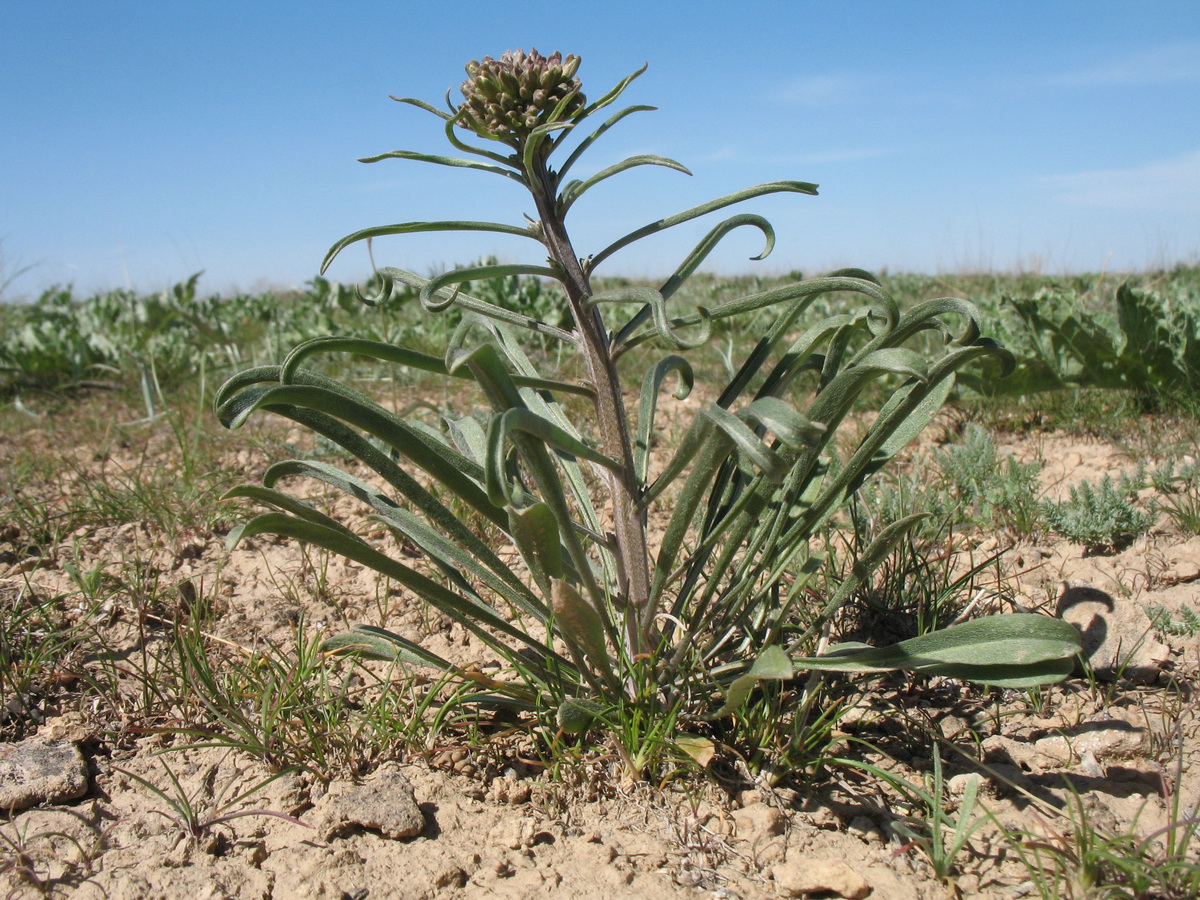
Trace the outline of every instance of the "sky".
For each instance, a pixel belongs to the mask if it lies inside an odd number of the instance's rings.
[[[650,64],[618,102],[659,108],[628,117],[590,148],[572,174],[594,172],[632,154],[653,153],[679,160],[693,175],[645,166],[598,184],[572,210],[567,222],[577,251],[586,256],[646,223],[750,185],[778,180],[819,182],[819,197],[785,194],[751,201],[734,210],[764,214],[777,228],[775,252],[755,263],[762,238],[747,228],[732,233],[705,266],[721,273],[814,274],[844,265],[895,272],[1032,271],[1052,274],[1153,268],[1200,261],[1200,1],[770,2],[766,0],[541,4],[364,2],[0,0],[0,173],[0,299],[28,299],[57,284],[88,293],[116,288],[156,291],[202,270],[201,292],[226,293],[302,285],[315,276],[330,244],[361,227],[412,221],[464,218],[520,224],[534,208],[519,184],[486,173],[391,159],[365,166],[356,159],[397,149],[449,153],[440,120],[387,95],[416,97],[438,105],[459,95],[466,61],[518,48],[579,54],[584,93],[596,99],[626,74]],[[540,263],[529,242],[507,235],[396,236],[374,242],[375,262],[427,274],[490,254],[510,262]],[[721,214],[663,232],[608,259],[598,274],[654,278],[670,273]],[[335,261],[329,277],[353,282],[371,271],[365,247],[357,244]]]

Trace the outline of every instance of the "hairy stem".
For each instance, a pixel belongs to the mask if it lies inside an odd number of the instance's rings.
[[[631,658],[649,650],[650,602],[650,571],[644,519],[637,509],[638,495],[632,445],[619,379],[608,336],[598,308],[588,303],[591,288],[556,207],[557,179],[546,167],[543,160],[534,163],[539,183],[533,193],[541,221],[546,246],[552,260],[562,270],[562,282],[580,338],[579,343],[595,394],[593,401],[603,452],[621,463],[621,472],[605,471],[612,501],[617,563],[620,585],[626,596],[626,649]]]

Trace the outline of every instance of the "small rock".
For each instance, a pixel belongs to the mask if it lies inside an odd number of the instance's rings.
[[[43,803],[59,803],[81,798],[88,790],[88,777],[86,764],[77,746],[73,743],[33,738],[18,743],[0,744],[0,810],[15,811]]]
[[[468,879],[468,873],[458,865],[448,864],[437,870],[433,878],[433,883],[436,888],[461,888],[465,886]]]
[[[1066,764],[1089,756],[1094,764],[1097,760],[1134,758],[1141,753],[1146,731],[1119,720],[1085,723],[1069,735],[1055,735],[1038,740],[1034,745],[1036,752],[1045,759],[1057,764]]]
[[[1170,562],[1167,568],[1160,577],[1162,582],[1166,584],[1173,584],[1188,583],[1200,579],[1200,563],[1192,559],[1175,559]]]
[[[756,803],[741,809],[734,811],[732,815],[736,828],[737,837],[753,844],[763,843],[771,837],[782,834],[785,824],[785,817],[781,811],[762,803]]]
[[[1102,778],[1105,774],[1104,770],[1096,759],[1093,753],[1089,751],[1086,751],[1081,754],[1080,761],[1080,768],[1083,773],[1091,777]]]
[[[949,794],[953,797],[963,797],[972,782],[979,783],[982,779],[978,773],[966,773],[964,774],[956,775],[947,780],[946,784],[946,788]]]
[[[510,818],[502,820],[491,830],[488,836],[488,844],[492,846],[498,846],[513,850],[519,850],[532,847],[536,841],[537,829],[537,822],[533,816],[525,816],[514,820]]]
[[[801,861],[787,862],[773,867],[772,874],[778,889],[784,896],[797,897],[821,893],[830,893],[848,900],[860,900],[868,895],[871,889],[870,884],[844,861],[836,859],[809,859]]]
[[[868,842],[881,843],[884,837],[882,830],[874,819],[864,815],[859,815],[849,821],[846,832]]]
[[[324,839],[328,840],[356,827],[377,831],[389,839],[407,839],[418,835],[425,829],[425,818],[416,801],[413,786],[403,775],[397,772],[384,772],[367,784],[353,785],[340,791],[335,787],[321,800],[313,816]]]

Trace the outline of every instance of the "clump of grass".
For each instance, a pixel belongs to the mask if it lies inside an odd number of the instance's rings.
[[[43,896],[51,895],[56,887],[72,887],[92,871],[92,854],[80,839],[64,831],[54,830],[33,830],[33,816],[27,816],[21,824],[7,822],[0,826],[0,878],[7,878],[14,886],[5,897],[19,896],[21,884],[31,887]],[[57,865],[63,873],[52,878],[52,868]]]
[[[1069,795],[1065,829],[1045,823],[1039,835],[1007,833],[1008,839],[1030,875],[1035,888],[1044,900],[1191,900],[1200,895],[1200,859],[1196,854],[1196,844],[1200,837],[1200,820],[1195,809],[1183,809],[1179,796],[1177,768],[1175,789],[1170,792],[1170,821],[1163,827],[1145,836],[1137,830],[1136,823],[1123,833],[1111,834],[1099,829],[1091,820],[1081,798],[1076,793]]]
[[[445,699],[441,681],[436,679],[419,684],[400,677],[404,666],[335,671],[320,652],[320,638],[307,635],[302,618],[295,629],[295,643],[285,647],[269,643],[251,652],[211,639],[196,622],[175,627],[172,645],[185,685],[180,695],[189,725],[170,729],[189,737],[195,746],[226,747],[259,760],[278,772],[291,767],[306,769],[325,779],[345,772],[359,774],[373,764],[427,744],[440,729],[430,712]]]
[[[1151,481],[1160,494],[1159,508],[1169,518],[1176,529],[1183,535],[1200,535],[1200,464],[1194,463],[1177,471],[1173,460],[1161,469],[1151,473]]]
[[[159,760],[168,782],[169,787],[161,788],[146,778],[126,769],[114,766],[113,770],[131,779],[146,788],[163,802],[166,808],[153,811],[167,820],[187,840],[210,849],[219,849],[222,838],[221,828],[240,818],[249,817],[271,817],[307,827],[300,819],[277,810],[239,807],[246,801],[286,773],[277,773],[230,797],[226,797],[239,772],[219,787],[215,783],[218,765],[211,766],[194,791],[188,791],[165,761]]]

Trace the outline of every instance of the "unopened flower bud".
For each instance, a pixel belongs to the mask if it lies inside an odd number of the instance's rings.
[[[572,55],[564,59],[558,51],[544,58],[536,49],[527,54],[523,51],[507,52],[498,60],[486,56],[482,61],[473,60],[466,65],[468,79],[462,83],[463,102],[460,113],[462,127],[501,139],[517,148],[535,127],[549,123],[556,108],[566,99],[566,104],[557,121],[568,121],[580,114],[587,105],[579,79],[574,77],[580,62],[579,57]]]

